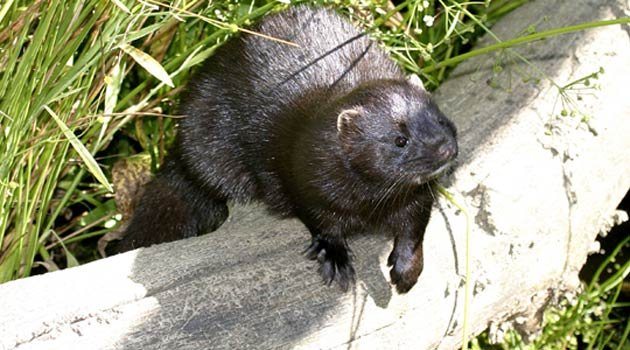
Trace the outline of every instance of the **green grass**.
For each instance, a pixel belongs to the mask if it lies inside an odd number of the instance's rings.
[[[476,350],[486,349],[495,350],[507,350],[511,349],[534,350],[543,349],[556,350],[603,349],[630,350],[630,320],[628,316],[630,308],[630,302],[620,301],[620,296],[625,280],[630,274],[630,261],[619,261],[618,256],[621,250],[630,248],[630,236],[627,236],[607,257],[597,270],[590,283],[586,284],[582,293],[575,295],[568,295],[562,296],[559,302],[546,310],[544,314],[542,328],[540,334],[528,343],[515,331],[511,330],[507,332],[502,342],[493,345],[489,342],[487,333],[483,334],[471,342],[471,349]],[[602,279],[603,270],[610,270],[610,275]]]
[[[144,151],[150,153],[157,165],[173,133],[173,119],[145,115],[174,114],[174,96],[180,89],[165,86],[172,79],[178,88],[184,83],[192,65],[203,60],[219,45],[243,25],[278,7],[278,3],[260,3],[256,7],[234,3],[208,5],[203,1],[173,1],[172,6],[186,10],[178,10],[136,1],[16,1],[3,2],[0,13],[0,155],[0,282],[30,275],[36,264],[50,269],[78,264],[73,251],[60,242],[71,238],[74,242],[107,232],[116,213],[108,178],[112,164],[117,158]],[[96,257],[94,250],[83,261]]]
[[[12,0],[1,5],[0,13],[0,152],[2,159],[0,166],[0,251],[0,282],[31,275],[33,268],[52,270],[96,259],[95,238],[111,230],[119,217],[111,191],[111,170],[115,160],[140,153],[150,155],[152,170],[157,169],[174,135],[177,96],[194,66],[209,56],[226,40],[268,12],[282,9],[286,4],[274,1],[241,2],[236,0],[209,4],[205,1],[173,1],[167,4],[153,0],[141,2],[136,0],[106,1],[98,0],[40,1]],[[401,65],[410,72],[422,74],[429,88],[435,88],[446,76],[447,68],[435,69],[434,74],[422,73],[422,67],[435,65],[463,53],[482,32],[478,23],[488,25],[524,1],[405,1],[394,7],[387,2],[324,1],[316,3],[337,8],[381,41]]]

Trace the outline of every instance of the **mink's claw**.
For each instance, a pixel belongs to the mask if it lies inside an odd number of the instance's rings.
[[[319,272],[326,284],[330,285],[335,279],[343,291],[347,291],[349,287],[355,280],[355,273],[347,248],[342,244],[337,244],[321,239],[314,239],[310,246],[304,252],[307,258],[318,261],[320,265]]]

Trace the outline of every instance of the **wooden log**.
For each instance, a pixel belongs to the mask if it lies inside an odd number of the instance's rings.
[[[257,207],[233,208],[232,218],[217,231],[205,236],[142,249],[77,267],[0,285],[0,349],[164,349],[325,348],[329,349],[456,348],[462,341],[465,259],[465,217],[441,198],[425,236],[425,268],[417,285],[406,295],[395,294],[387,280],[389,275],[384,262],[392,245],[385,236],[367,235],[351,241],[358,278],[356,288],[345,294],[335,287],[324,286],[316,272],[316,265],[301,255],[310,238],[300,221],[272,219]],[[473,218],[470,236],[471,290],[468,321],[474,333],[507,320],[531,320],[554,294],[578,286],[577,274],[595,238],[630,185],[630,101],[626,87],[630,71],[629,27],[617,25],[541,41],[510,51],[472,59],[459,66],[436,94],[437,102],[459,127],[461,150],[460,166],[449,187]],[[628,7],[617,1],[540,1],[526,4],[497,23],[493,29],[499,38],[508,39],[523,33],[533,23],[538,30],[625,15]],[[561,85],[598,70],[601,65],[606,71],[595,81],[601,87],[575,101],[580,110],[593,116],[587,125],[577,117],[558,117],[558,92],[545,79],[532,83],[541,72]],[[514,52],[528,59],[535,69],[521,62]],[[492,43],[488,37],[480,45]]]

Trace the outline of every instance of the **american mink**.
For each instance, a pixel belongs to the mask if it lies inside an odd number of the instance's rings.
[[[246,202],[256,200],[264,202],[271,212],[281,217],[298,217],[313,235],[305,255],[320,263],[320,272],[326,282],[336,280],[345,291],[355,279],[346,240],[347,235],[373,229],[394,234],[394,248],[389,257],[391,281],[400,293],[405,293],[415,284],[423,266],[422,241],[433,201],[429,182],[449,167],[457,153],[455,126],[441,113],[425,90],[406,79],[400,68],[371,40],[331,10],[301,6],[268,16],[253,29],[257,32],[296,44],[291,45],[259,36],[245,34],[228,42],[209,58],[189,84],[179,109],[187,116],[179,125],[177,141],[165,164],[145,190],[117,250],[122,251],[209,232],[222,224],[228,213],[226,201]]]

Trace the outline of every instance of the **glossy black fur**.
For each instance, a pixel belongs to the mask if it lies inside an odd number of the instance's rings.
[[[226,199],[242,202],[257,200],[266,203],[271,212],[283,217],[297,216],[312,233],[312,243],[306,252],[307,258],[319,260],[322,277],[329,283],[336,279],[344,290],[355,278],[346,242],[347,235],[373,230],[390,233],[395,237],[395,246],[389,258],[392,281],[401,293],[406,292],[415,284],[422,269],[422,239],[433,201],[428,182],[449,165],[457,152],[454,126],[439,111],[425,91],[406,81],[401,71],[386,54],[345,20],[330,10],[298,7],[265,18],[254,30],[299,45],[293,46],[252,35],[244,35],[230,41],[209,58],[189,85],[181,104],[182,113],[187,116],[180,124],[177,144],[165,166],[147,188],[119,246],[121,251],[207,232],[219,226],[227,215]]]

